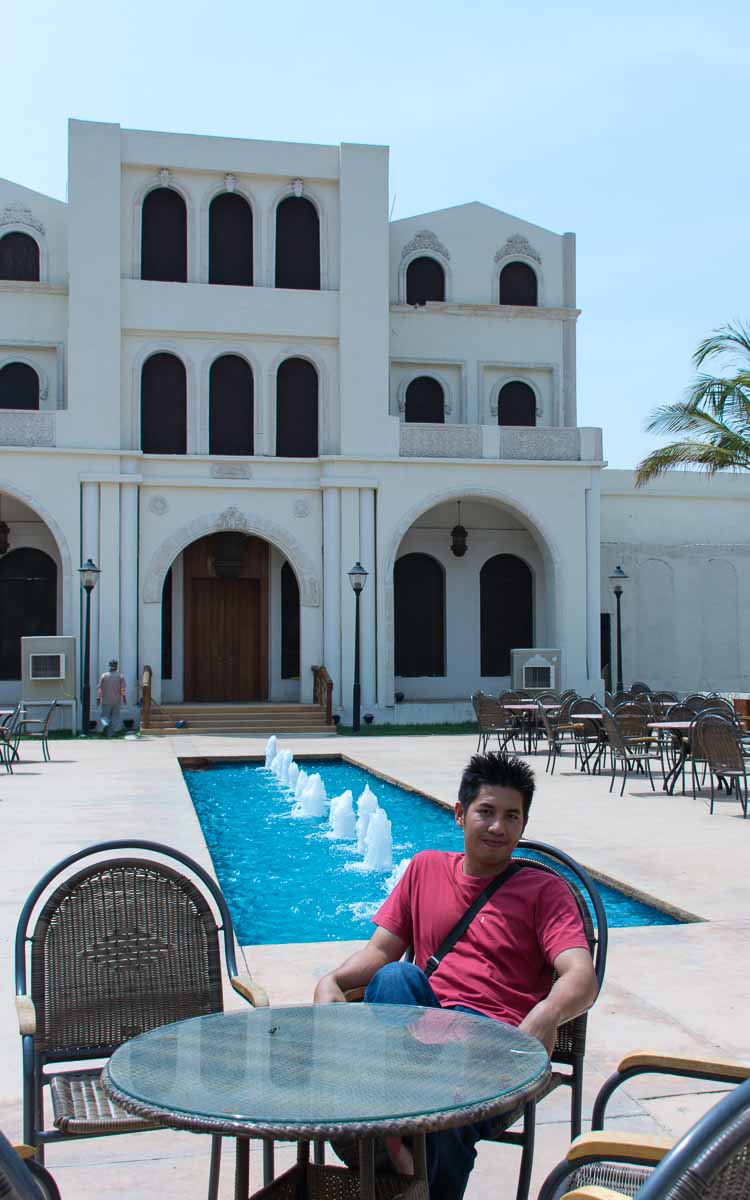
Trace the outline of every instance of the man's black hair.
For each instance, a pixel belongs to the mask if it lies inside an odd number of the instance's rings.
[[[531,768],[520,758],[500,751],[474,755],[462,774],[458,795],[459,800],[465,813],[478,794],[483,785],[504,787],[513,789],[520,793],[523,802],[524,818],[528,818],[530,808],[535,788],[535,777]]]

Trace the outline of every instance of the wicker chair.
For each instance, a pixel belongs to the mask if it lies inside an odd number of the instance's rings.
[[[610,794],[613,788],[618,762],[622,765],[622,780],[620,796],[623,795],[626,781],[631,771],[645,768],[652,790],[656,791],[650,765],[651,758],[663,760],[658,742],[650,736],[631,736],[625,737],[618,722],[612,714],[604,710],[602,716],[602,730],[607,740],[602,756],[610,755],[611,767]]]
[[[704,758],[711,787],[710,814],[714,811],[715,795],[714,776],[719,780],[720,786],[724,784],[729,795],[735,788],[745,819],[748,812],[748,786],[746,766],[740,732],[735,725],[720,715],[704,711],[696,720],[692,731],[694,754]],[[696,778],[695,758],[692,775]]]
[[[48,743],[48,739],[51,722],[58,705],[58,700],[42,703],[31,701],[24,702],[25,714],[39,710],[39,716],[24,715],[21,725],[22,736],[41,741],[43,761],[50,762],[50,757]]]
[[[691,1060],[644,1051],[626,1056],[598,1094],[593,1110],[592,1131],[575,1141],[564,1160],[548,1176],[539,1193],[539,1200],[562,1196],[564,1200],[678,1200],[745,1200],[750,1192],[750,1069],[745,1065],[724,1060]],[[739,1085],[722,1099],[675,1145],[661,1137],[643,1137],[637,1133],[603,1133],[604,1109],[611,1095],[624,1081],[646,1072]]]
[[[683,704],[693,710],[696,714],[702,710],[707,704],[706,695],[698,693],[694,693],[685,697]]]
[[[641,681],[636,681],[631,684],[630,689],[631,695],[635,696],[642,695],[650,695],[652,691],[649,685]]]
[[[33,1159],[33,1148],[24,1146],[13,1147],[1,1132],[0,1134],[0,1199],[5,1200],[60,1200],[60,1193],[51,1175],[37,1162]]]
[[[0,761],[5,765],[7,773],[13,773],[12,762],[18,759],[18,746],[20,739],[24,714],[23,704],[17,704],[13,711],[0,725]]]
[[[46,1143],[146,1130],[155,1127],[114,1106],[101,1085],[101,1066],[56,1070],[51,1064],[78,1063],[109,1057],[119,1045],[142,1032],[175,1021],[223,1010],[220,931],[227,973],[233,989],[256,1007],[269,1004],[265,992],[237,970],[233,927],[227,904],[217,884],[199,864],[180,852],[160,844],[141,840],[118,840],[87,847],[65,858],[42,877],[27,899],[18,922],[15,945],[16,1000],[23,1051],[23,1136],[42,1162]],[[215,1200],[218,1193],[221,1137],[213,1137],[208,1198]],[[49,1088],[53,1119],[51,1129],[45,1125],[44,1088]]]
[[[481,691],[473,693],[471,699],[478,724],[478,736],[477,751],[485,752],[489,738],[497,737],[500,748],[504,749],[518,731],[518,727],[511,714],[507,713],[499,701]]]
[[[574,727],[575,761],[580,759],[582,771],[588,772],[590,760],[594,758],[594,770],[595,772],[604,745],[601,726],[598,720],[582,720],[578,714],[589,712],[602,712],[601,706],[594,700],[579,697],[572,701],[567,714],[568,720]]]
[[[566,735],[570,735],[568,742],[575,731],[572,723],[553,720],[543,705],[539,703],[537,715],[538,727],[547,740],[548,753],[545,771],[550,772],[554,774],[555,761],[562,751],[562,746],[566,739]]]
[[[552,1074],[542,1095],[498,1119],[497,1130],[490,1140],[520,1146],[521,1158],[516,1200],[527,1200],[533,1163],[537,1103],[561,1085],[571,1088],[570,1126],[572,1139],[580,1135],[582,1119],[583,1077],[587,1026],[587,1012],[573,1020],[559,1027],[555,1046],[551,1056]],[[552,874],[566,883],[575,898],[584,926],[600,990],[603,982],[606,966],[608,942],[608,923],[597,887],[583,867],[565,853],[544,843],[523,840],[519,844],[512,861]],[[347,1000],[353,1002],[363,999],[364,987],[347,992]],[[518,1120],[523,1120],[522,1129],[517,1132],[509,1130]],[[411,951],[407,951],[406,958],[412,960]]]
[[[652,694],[652,701],[659,704],[664,707],[678,702],[677,694],[671,691],[665,691],[658,691]]]

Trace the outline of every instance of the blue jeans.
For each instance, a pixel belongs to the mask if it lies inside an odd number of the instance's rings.
[[[493,1122],[489,1121],[427,1135],[427,1160],[430,1200],[461,1200],[476,1158],[475,1143],[483,1137],[488,1136]],[[366,989],[364,1000],[370,1003],[416,1005],[426,1007],[441,1007],[423,971],[411,962],[395,962],[386,965],[375,974]],[[459,1005],[453,1009],[477,1015],[476,1011]]]

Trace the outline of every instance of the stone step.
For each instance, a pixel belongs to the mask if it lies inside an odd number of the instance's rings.
[[[254,737],[267,737],[273,734],[287,736],[336,736],[336,726],[323,724],[318,726],[300,725],[285,727],[277,723],[264,726],[208,726],[197,723],[191,723],[182,728],[167,725],[156,727],[150,726],[143,730],[144,734],[158,736],[189,735]]]

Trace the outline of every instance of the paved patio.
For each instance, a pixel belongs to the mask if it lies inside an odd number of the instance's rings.
[[[631,781],[622,798],[607,793],[607,779],[580,776],[565,759],[552,778],[544,775],[544,756],[532,759],[541,782],[527,831],[529,836],[557,844],[592,869],[703,920],[680,926],[621,929],[612,932],[606,986],[590,1018],[585,1114],[597,1089],[623,1053],[638,1046],[747,1059],[747,1013],[750,1009],[748,879],[750,821],[743,821],[737,801],[722,801],[711,818],[706,797],[654,794],[641,780]],[[24,760],[12,777],[0,776],[0,819],[4,886],[0,898],[0,952],[5,985],[0,1002],[0,1128],[16,1141],[20,1135],[20,1050],[12,998],[12,942],[17,914],[27,892],[45,868],[83,843],[124,836],[150,837],[179,847],[210,867],[210,860],[179,769],[178,756],[243,756],[262,752],[264,740],[183,736],[179,738],[53,743],[51,764],[42,764],[38,746],[24,747]],[[110,1195],[142,1200],[158,1195],[164,1200],[205,1196],[209,1141],[186,1134],[162,1132],[54,1146],[47,1157],[66,1200],[102,1200]],[[281,742],[297,755],[342,752],[371,768],[452,804],[460,770],[476,743],[472,737],[300,739]],[[717,1098],[718,1085],[696,1086],[689,1081],[648,1079],[632,1082],[612,1109],[612,1125],[652,1132],[680,1133]],[[316,979],[350,951],[352,942],[307,945],[248,947],[244,951],[249,968],[276,1003],[309,1002]],[[517,1151],[484,1143],[466,1197],[513,1197]],[[533,1192],[568,1144],[564,1099],[557,1094],[540,1106]],[[232,1197],[230,1153],[226,1156],[221,1196]],[[254,1185],[260,1186],[259,1156],[254,1153]]]

